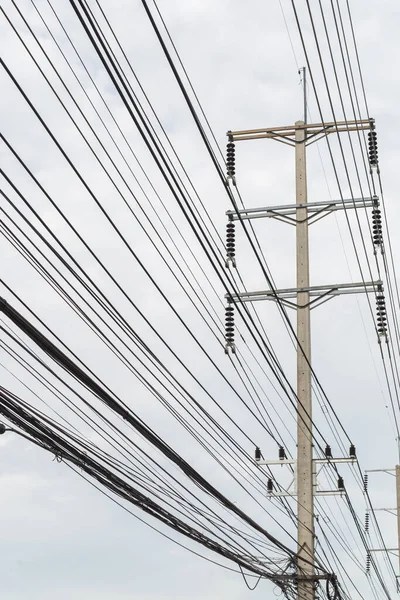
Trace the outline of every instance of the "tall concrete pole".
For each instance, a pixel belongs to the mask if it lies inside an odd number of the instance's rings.
[[[310,319],[310,306],[300,308],[309,303],[309,292],[297,292],[297,335],[298,339],[297,358],[297,392],[298,398],[297,453],[298,534],[298,573],[299,577],[298,590],[298,600],[314,600],[315,595],[313,578],[314,572],[314,518],[312,462],[313,457],[312,434],[312,407],[310,362],[311,358]],[[309,253],[307,208],[302,207],[307,201],[307,195],[305,129],[296,129],[295,135],[296,145],[296,203],[298,207],[296,211],[297,222],[296,229],[297,288],[306,288],[310,287],[309,276]],[[298,121],[295,126],[304,125],[304,121]]]

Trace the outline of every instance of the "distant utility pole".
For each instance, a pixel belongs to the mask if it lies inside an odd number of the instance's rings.
[[[400,573],[400,466],[396,464],[396,471],[395,469],[396,479],[396,502],[397,510],[396,508],[397,516],[397,523],[398,541],[398,545],[397,550],[399,554],[399,575]]]
[[[227,310],[226,352],[236,352],[233,337],[233,307],[236,301],[247,302],[259,300],[273,300],[297,311],[297,460],[287,460],[284,449],[280,449],[279,460],[261,460],[260,450],[256,450],[256,460],[259,465],[291,464],[295,470],[293,491],[286,493],[274,493],[272,480],[268,486],[268,495],[297,496],[298,533],[297,575],[299,600],[314,600],[316,584],[314,540],[314,495],[340,494],[344,492],[343,478],[339,477],[337,490],[319,491],[317,487],[317,465],[327,463],[352,462],[356,461],[355,447],[351,445],[349,457],[333,458],[329,445],[325,450],[325,458],[313,459],[313,430],[312,411],[310,310],[340,294],[357,293],[378,293],[378,298],[383,296],[382,281],[376,281],[351,284],[333,284],[310,287],[308,231],[311,224],[337,210],[370,207],[378,211],[379,202],[377,197],[315,202],[309,203],[307,197],[306,146],[331,133],[366,130],[373,131],[375,122],[371,119],[352,121],[308,124],[304,121],[297,121],[294,126],[284,126],[252,130],[228,131],[228,177],[236,186],[235,173],[235,142],[259,139],[273,139],[295,148],[296,198],[295,204],[228,211],[227,240],[227,265],[237,266],[234,239],[234,221],[258,218],[273,218],[294,225],[296,229],[296,265],[297,279],[296,288],[257,291],[225,295],[228,302]],[[305,121],[307,111],[305,74],[303,70]],[[378,327],[379,335],[386,336],[385,320],[382,327]],[[379,304],[379,315],[385,316],[384,301]],[[374,153],[370,162],[373,167]]]
[[[374,512],[381,511],[389,513],[396,516],[397,520],[397,541],[398,543],[396,548],[381,548],[377,549],[371,548],[370,553],[385,552],[397,555],[399,560],[399,574],[397,577],[397,591],[400,592],[400,466],[398,464],[395,468],[366,470],[364,478],[364,492],[366,496],[368,492],[368,473],[382,473],[395,474],[396,488],[396,508],[380,507],[372,509]],[[370,520],[369,515],[370,509],[368,504],[365,517],[365,532],[369,533]],[[366,572],[370,572],[371,555],[367,553],[366,564]]]

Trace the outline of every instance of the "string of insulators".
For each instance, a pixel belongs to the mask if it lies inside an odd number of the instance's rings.
[[[368,132],[368,143],[369,159],[369,163],[371,168],[378,168],[378,159],[377,140],[377,136],[376,131],[372,130]]]
[[[279,449],[279,460],[283,460],[287,457],[286,456],[285,450],[283,446],[280,446]]]
[[[338,490],[344,490],[344,480],[342,476],[339,476],[338,479]]]
[[[371,565],[371,557],[369,553],[368,553],[366,557],[366,573],[369,574]]]
[[[350,446],[349,453],[349,457],[352,458],[356,458],[356,449],[354,445],[355,444],[351,444]]]
[[[378,201],[374,199],[374,205],[372,211],[372,220],[373,238],[373,242],[374,246],[382,246],[382,223],[381,212],[378,206]]]
[[[271,478],[268,478],[267,483],[267,490],[268,494],[272,494],[274,490],[274,486],[273,481]]]
[[[365,474],[364,477],[364,493],[367,493],[368,489],[368,474]]]
[[[226,159],[227,169],[227,177],[231,179],[235,185],[235,145],[232,136],[229,136],[229,140],[227,144],[227,155]]]
[[[228,269],[230,262],[236,269],[235,246],[235,225],[233,221],[228,221],[226,228],[226,258],[225,265]]]
[[[369,512],[367,511],[365,515],[365,532],[368,533],[369,531]]]
[[[386,311],[385,298],[383,294],[383,290],[381,284],[378,287],[378,293],[376,297],[377,311],[377,329],[379,337],[387,337],[387,316]]]
[[[255,450],[255,459],[256,461],[260,461],[261,459],[261,451],[259,447],[256,447]]]
[[[234,340],[234,309],[232,305],[228,304],[225,309],[225,339],[226,343],[225,346],[225,354],[229,354],[229,348],[234,355],[236,351]]]
[[[331,447],[328,445],[326,445],[325,452],[325,457],[328,458],[332,458],[332,454]]]

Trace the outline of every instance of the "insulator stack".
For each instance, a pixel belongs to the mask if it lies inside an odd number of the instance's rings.
[[[261,459],[261,451],[259,447],[256,447],[255,450],[255,459],[256,461],[260,461]]]
[[[369,531],[369,512],[366,512],[365,517],[365,532],[368,533]]]
[[[378,161],[377,140],[377,136],[376,131],[373,130],[368,132],[368,143],[369,157],[369,161],[371,169],[373,168],[377,169],[378,167]]]
[[[225,348],[225,354],[229,354],[229,348],[234,355],[236,352],[234,341],[234,310],[233,305],[229,304],[225,309],[225,339],[226,343]]]
[[[230,262],[236,269],[235,246],[235,225],[233,221],[228,221],[226,228],[226,251],[227,255],[226,257],[225,266],[228,268]]]
[[[272,494],[274,489],[274,487],[273,480],[270,478],[268,478],[267,483],[267,490],[268,494]]]
[[[382,223],[381,212],[377,205],[374,205],[372,212],[372,216],[373,242],[375,246],[382,246]]]
[[[279,449],[279,460],[283,460],[287,457],[286,456],[285,450],[283,446],[280,446]]]
[[[351,444],[349,450],[349,457],[352,458],[356,458],[356,449],[354,445],[355,444]]]
[[[338,479],[338,489],[339,491],[343,491],[344,489],[344,482],[343,477],[339,476]]]
[[[232,179],[233,183],[235,183],[235,145],[231,136],[229,136],[229,140],[227,144],[227,156],[226,160],[227,168],[227,177],[231,179]]]
[[[325,452],[325,457],[328,458],[332,458],[332,453],[330,445],[326,445]]]
[[[367,493],[368,489],[368,474],[365,474],[364,477],[364,493]]]
[[[366,573],[369,574],[370,572],[371,561],[371,557],[370,554],[367,554],[366,559]]]
[[[377,329],[379,337],[387,337],[387,318],[386,311],[385,298],[383,294],[382,286],[378,286],[378,293],[376,297],[377,311]]]

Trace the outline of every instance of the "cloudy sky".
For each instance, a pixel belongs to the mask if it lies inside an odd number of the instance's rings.
[[[183,256],[200,283],[193,286],[221,317],[224,290],[162,178],[69,3],[58,0],[3,0],[0,23],[1,49],[4,62],[144,264],[193,333],[187,332],[87,193],[3,68],[1,72],[0,121],[3,135],[123,287],[127,296],[120,293],[2,142],[0,150],[1,166],[56,236],[70,251],[160,358],[251,454],[254,450],[193,382],[192,372],[269,457],[276,458],[276,446],[250,416],[201,351],[194,338],[204,345],[227,378],[247,397],[236,372],[147,237],[148,230],[166,257],[166,246],[183,266]],[[95,599],[244,598],[273,594],[273,586],[262,581],[254,593],[247,590],[241,575],[211,564],[173,543],[134,516],[159,527],[139,512],[130,515],[62,464],[18,436],[8,434],[0,439],[1,580],[4,597],[11,600],[26,598]],[[193,1],[159,0],[158,4],[220,147],[225,148],[227,130],[290,125],[303,116],[303,91],[297,69],[306,63],[290,0],[241,2],[237,0]],[[398,458],[395,426],[382,362],[367,301],[364,296],[341,296],[312,313],[313,368],[356,447],[362,469],[393,468]],[[4,286],[4,282],[147,422],[202,473],[286,544],[289,538],[218,470],[125,367],[109,352],[2,235],[2,296],[22,309]],[[216,230],[223,236],[229,203],[140,1],[100,0],[102,6],[137,76],[137,81],[123,61],[127,77],[150,115],[144,90],[187,172],[172,158],[188,188],[191,181],[196,190],[195,205],[201,212],[204,205]],[[399,158],[397,147],[399,81],[396,66],[400,8],[395,0],[372,3],[350,0],[370,114],[361,106],[362,116],[376,118],[381,172],[395,264],[400,255],[397,177]],[[294,203],[294,151],[286,146],[265,140],[237,144],[237,180],[246,207]],[[361,281],[346,217],[341,211],[311,227],[311,284],[344,283]],[[360,189],[348,138],[342,140],[352,187],[348,182],[337,139],[330,136],[337,179],[325,140],[310,147],[308,158],[309,197],[313,201],[369,194],[365,176]],[[332,113],[304,0],[296,3],[324,121],[353,117],[347,93],[343,112],[321,17],[319,1],[312,2],[334,109]],[[278,289],[295,286],[294,229],[279,222],[259,220],[254,226]],[[3,385],[52,416],[55,408],[66,418],[71,415],[45,390],[2,347],[0,360]],[[291,453],[295,454],[295,417],[248,351],[258,352],[251,340],[237,338],[259,381],[269,410]],[[260,302],[257,311],[290,382],[295,385],[295,352],[275,305]],[[29,55],[23,41],[107,166],[109,161],[68,92],[76,99],[93,127],[101,137],[130,187],[116,175],[109,180]],[[327,498],[317,510],[328,529],[334,517],[362,563],[366,556],[344,502],[337,498]],[[237,259],[247,290],[266,289],[265,279],[242,232],[237,233]],[[370,476],[370,493],[376,507],[394,507],[394,479],[389,474]],[[335,33],[330,1],[322,0],[342,91],[347,89]],[[180,366],[126,298],[130,297],[149,318],[154,327],[186,362],[188,372]],[[349,468],[342,471],[362,523],[365,506]],[[363,593],[371,593],[363,575],[337,547],[342,562]],[[370,279],[355,215],[348,215],[366,280]],[[325,436],[330,436],[324,400],[316,396],[314,416]],[[396,545],[394,516],[379,516],[388,548]],[[309,120],[320,122],[319,110],[308,73]],[[66,87],[43,56],[17,9],[21,12],[55,66]],[[111,144],[88,99],[117,138],[122,155]],[[2,188],[30,220],[28,209],[2,178]],[[90,79],[57,21],[56,14],[84,60]],[[126,197],[133,191],[138,201],[126,206],[114,185],[115,180]],[[60,53],[61,49],[79,75],[83,91]],[[363,236],[369,232],[364,214],[360,215]],[[358,93],[362,97],[355,59],[352,54]],[[211,559],[216,558],[193,544],[189,547]],[[378,276],[369,244],[373,278]],[[100,100],[93,81],[107,102],[108,110]],[[138,166],[121,132],[144,168]],[[36,237],[32,247],[47,252]],[[331,437],[334,454],[343,452]],[[288,473],[276,473],[286,486]],[[337,1],[347,16],[347,1]],[[391,378],[390,362],[384,346],[386,365]],[[394,341],[393,362],[400,356]],[[87,2],[99,16],[96,1]],[[384,561],[380,561],[386,578],[390,580]],[[364,164],[357,147],[357,164]],[[396,405],[395,386],[391,387],[392,399]],[[29,227],[17,219],[24,233]],[[59,43],[58,49],[45,24]],[[174,540],[185,542],[164,529]],[[5,203],[6,214],[15,215]]]

